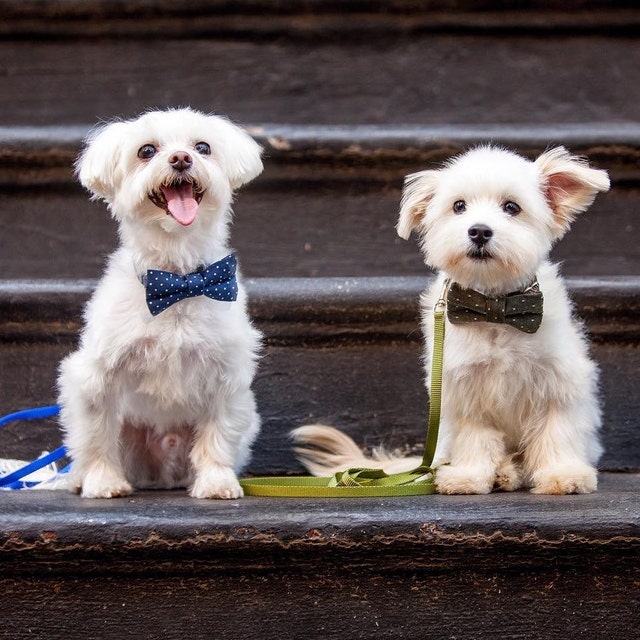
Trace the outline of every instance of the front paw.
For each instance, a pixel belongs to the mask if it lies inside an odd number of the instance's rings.
[[[199,473],[191,490],[190,495],[195,498],[204,499],[237,499],[243,496],[243,491],[232,468],[218,466],[211,467]]]
[[[500,465],[497,470],[493,488],[498,491],[503,491],[508,492],[515,491],[523,485],[521,475],[517,466],[513,461],[512,457],[507,457]]]
[[[134,491],[129,482],[104,463],[97,463],[86,474],[82,482],[81,496],[84,498],[110,498],[121,497],[129,495]]]
[[[489,474],[485,468],[446,465],[438,468],[436,472],[436,476],[435,480],[438,492],[442,494],[487,494],[491,492],[493,482],[495,475],[492,469]]]
[[[597,490],[597,470],[589,465],[582,463],[569,463],[540,470],[533,474],[533,487],[530,492],[537,494],[561,495],[568,494],[587,494]]]

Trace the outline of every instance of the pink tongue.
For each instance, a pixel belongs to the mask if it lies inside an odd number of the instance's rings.
[[[162,187],[162,191],[167,202],[168,213],[180,224],[184,226],[188,226],[195,220],[198,209],[198,204],[193,196],[193,188],[191,184],[185,182],[176,187]]]

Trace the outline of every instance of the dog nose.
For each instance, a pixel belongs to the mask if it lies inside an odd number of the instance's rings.
[[[480,224],[472,226],[468,230],[468,235],[472,242],[479,247],[483,247],[490,239],[493,235],[492,229],[485,225]]]
[[[183,171],[190,168],[193,162],[191,157],[188,153],[184,152],[176,152],[170,157],[168,161],[171,166],[175,169],[179,171]]]

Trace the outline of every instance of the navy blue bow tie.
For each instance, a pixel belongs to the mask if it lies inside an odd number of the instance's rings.
[[[231,302],[236,300],[238,291],[236,272],[237,261],[233,253],[201,270],[184,276],[167,271],[157,270],[148,270],[142,281],[146,288],[146,299],[147,305],[152,315],[157,315],[168,308],[173,304],[186,298],[204,295],[212,299]]]

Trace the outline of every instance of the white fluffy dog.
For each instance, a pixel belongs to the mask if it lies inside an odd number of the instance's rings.
[[[232,192],[262,171],[261,149],[248,134],[221,117],[207,115],[188,109],[149,112],[136,119],[108,124],[92,132],[76,165],[80,181],[96,198],[106,201],[119,226],[120,247],[110,256],[106,270],[85,310],[85,324],[79,348],[61,362],[59,380],[61,420],[72,462],[72,487],[91,499],[128,495],[135,488],[189,487],[191,495],[198,498],[238,498],[243,494],[235,473],[245,464],[260,426],[251,389],[261,338],[247,317],[245,291],[235,279],[235,259],[228,247]],[[158,279],[182,288],[182,293],[160,292],[152,284]]]
[[[419,233],[426,264],[439,270],[438,278],[421,300],[426,349],[426,372],[430,376],[434,306],[444,291],[448,298],[443,374],[443,398],[440,437],[435,457],[437,488],[445,494],[486,494],[495,488],[510,491],[526,485],[539,494],[591,493],[597,486],[596,464],[602,449],[597,436],[601,418],[597,394],[598,369],[590,358],[581,327],[572,316],[572,307],[556,267],[547,261],[551,246],[565,234],[575,216],[588,208],[598,192],[609,190],[607,172],[594,169],[562,148],[551,149],[532,162],[506,150],[482,146],[457,157],[440,170],[428,170],[407,176],[397,230],[406,240],[414,229]],[[325,475],[341,468],[371,464],[344,435],[325,427],[309,426],[296,431],[303,459],[314,473]],[[417,466],[418,460],[407,459],[403,467]],[[390,467],[399,471],[397,459]]]

